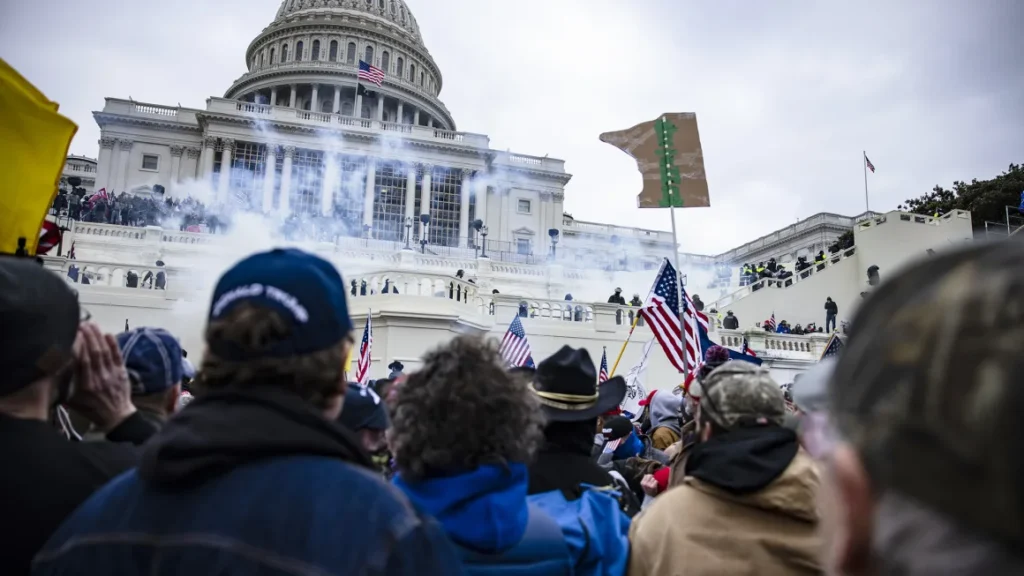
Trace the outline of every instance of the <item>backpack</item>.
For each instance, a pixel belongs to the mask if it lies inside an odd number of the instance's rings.
[[[620,510],[617,491],[584,485],[578,498],[568,501],[560,489],[528,496],[528,501],[543,510],[558,523],[567,544],[574,569],[573,574],[579,576],[620,576],[626,573],[629,554],[629,542],[628,538],[630,519]]]

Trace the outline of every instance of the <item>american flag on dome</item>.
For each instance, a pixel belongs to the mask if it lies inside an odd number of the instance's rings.
[[[607,357],[606,348],[603,352],[599,370],[598,381],[599,384],[608,380],[609,378]]]
[[[534,367],[531,350],[526,337],[525,331],[518,315],[517,315],[511,323],[501,342],[499,349],[500,354],[510,367]]]
[[[360,59],[359,64],[358,79],[370,82],[380,87],[385,77],[385,72],[381,69],[374,66]]]
[[[775,331],[777,326],[775,318],[774,311],[766,324],[768,328],[772,331]]]
[[[701,329],[706,332],[708,328],[708,318],[704,313],[697,311],[688,295],[682,289],[683,305],[682,322],[679,313],[679,279],[676,270],[666,258],[663,262],[650,294],[640,312],[647,321],[669,360],[679,372],[696,370],[703,358],[701,342]]]
[[[360,344],[356,375],[356,383],[362,386],[366,386],[369,378],[369,369],[371,361],[371,352],[373,339],[372,335],[371,320],[370,314],[368,313],[362,339]]]
[[[828,342],[819,360],[819,361],[829,357],[836,356],[842,348],[845,345],[837,333],[833,333]]]

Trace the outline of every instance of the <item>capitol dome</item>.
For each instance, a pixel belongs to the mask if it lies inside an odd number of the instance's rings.
[[[235,81],[225,93],[225,98],[387,122],[428,126],[448,130],[456,130],[454,119],[439,98],[442,82],[441,72],[426,48],[417,22],[404,0],[284,0],[272,22],[252,41],[246,52],[247,72]],[[365,61],[383,71],[384,76],[380,88],[364,80],[361,84],[370,92],[356,91],[359,61]]]

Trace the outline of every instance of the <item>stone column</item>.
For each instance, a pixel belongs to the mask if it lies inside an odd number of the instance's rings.
[[[290,87],[290,93],[289,108],[295,108],[296,104],[297,92],[297,88],[295,84],[291,84]]]
[[[265,213],[270,213],[273,209],[273,201],[276,173],[276,159],[279,152],[279,145],[271,144],[266,147],[267,151],[265,168],[265,174],[263,184],[263,199],[262,208]]]
[[[356,118],[362,118],[361,114],[362,100],[363,96],[358,91],[359,87],[357,83],[356,92],[353,111],[353,116]]]
[[[415,219],[414,207],[416,189],[417,171],[417,167],[415,163],[410,163],[406,165],[407,177],[405,203],[405,218]]]
[[[221,164],[221,170],[219,176],[219,182],[217,188],[217,198],[222,200],[227,197],[229,191],[232,159],[234,146],[234,139],[222,139]]]
[[[114,153],[114,147],[116,143],[116,139],[111,137],[103,137],[99,140],[100,148],[97,164],[96,190],[109,187],[110,175],[113,169]]]
[[[420,214],[430,214],[431,186],[431,182],[433,165],[429,164],[421,164],[421,168],[423,172],[421,187],[421,195],[420,193],[421,205]]]
[[[284,149],[284,158],[279,203],[279,211],[285,214],[290,213],[290,193],[292,174],[293,159],[296,150],[294,146],[286,146]]]
[[[376,183],[376,160],[373,158],[368,158],[364,197],[363,214],[363,222],[364,228],[368,225],[372,227],[373,223],[373,213],[375,197]]]
[[[376,116],[378,121],[383,121],[384,117],[384,99],[383,94],[378,92],[377,99],[377,112]]]
[[[340,111],[340,107],[341,87],[335,84],[334,89],[334,95],[333,108],[332,110],[333,114],[338,114]]]
[[[337,182],[339,178],[339,173],[337,159],[335,153],[328,151],[324,151],[324,171],[321,183],[320,196],[321,205],[320,210],[322,216],[331,216],[333,212],[333,187]]]
[[[119,164],[115,177],[115,188],[118,193],[127,190],[128,182],[128,171],[130,164],[130,160],[131,150],[133,146],[133,140],[127,139],[120,139],[119,142],[120,147]],[[107,193],[113,193],[109,189]]]
[[[193,180],[199,178],[200,174],[199,175],[200,165],[199,160],[201,157],[201,148],[197,147],[187,147],[187,153],[190,166],[186,167],[185,172],[186,173],[184,177],[179,176],[179,180],[184,179],[189,179]]]
[[[271,88],[270,103],[271,106],[276,106],[277,98],[277,88],[276,86]]]
[[[185,147],[178,145],[171,145],[170,150],[172,159],[168,189],[168,195],[171,197],[175,197],[175,189],[176,189],[179,177],[182,156],[184,153]]]
[[[202,161],[203,165],[202,169],[201,180],[210,185],[211,176],[213,172],[214,158],[215,151],[217,144],[217,138],[212,136],[205,137],[203,142],[204,146],[202,154],[203,156]]]
[[[419,119],[420,111],[418,108],[414,110],[413,125],[419,126]]]
[[[470,187],[471,183],[470,178],[472,171],[468,169],[463,169],[461,173],[462,177],[460,189],[460,203],[459,226],[459,247],[463,248],[467,247],[467,239],[469,235],[469,215],[470,193]]]
[[[399,100],[397,110],[397,122],[400,124],[404,122],[403,105],[403,101]]]
[[[319,101],[319,85],[315,83],[312,86],[312,91],[310,109],[311,112],[320,112]]]
[[[431,118],[428,118],[428,127],[433,128],[434,126],[434,121],[433,117],[429,117]]]
[[[487,213],[487,202],[488,198],[486,185],[482,178],[478,178],[473,180],[474,189],[476,196],[476,219],[481,219],[486,226],[488,224]]]

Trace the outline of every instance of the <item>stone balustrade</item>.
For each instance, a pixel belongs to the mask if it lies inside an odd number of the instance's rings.
[[[47,267],[65,278],[69,283],[84,286],[96,286],[122,288],[130,290],[166,290],[182,278],[181,269],[158,266],[131,265],[87,260],[68,260],[64,258],[46,257]],[[135,273],[134,283],[130,278],[130,273]],[[162,287],[158,276],[163,275]]]
[[[345,279],[349,282],[348,291],[349,298],[357,300],[364,297],[375,296],[433,298],[445,298],[469,305],[480,307],[477,297],[479,289],[476,285],[452,275],[446,275],[404,271],[387,271],[365,275],[357,275]]]
[[[794,274],[787,279],[762,278],[751,284],[743,287],[714,301],[707,305],[709,309],[725,310],[734,302],[751,294],[756,291],[763,289],[786,289],[800,282],[806,281],[817,273],[837,264],[842,261],[855,256],[858,247],[854,246],[829,256],[824,263],[812,264],[810,268],[798,272],[791,270]]]

